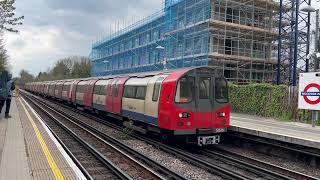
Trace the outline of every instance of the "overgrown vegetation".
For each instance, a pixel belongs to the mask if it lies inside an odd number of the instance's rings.
[[[256,115],[264,117],[269,117],[285,121],[292,121],[290,120],[301,122],[310,123],[311,115],[310,111],[300,110],[297,109],[297,98],[298,92],[293,92],[294,96],[289,97],[289,90],[287,86],[283,85],[278,86],[270,84],[259,84],[243,85],[239,85],[229,84],[230,94],[230,99],[233,112],[243,113],[247,114]]]

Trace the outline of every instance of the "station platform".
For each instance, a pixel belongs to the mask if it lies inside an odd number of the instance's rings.
[[[29,105],[20,97],[14,97],[12,99],[10,112],[11,118],[7,119],[4,118],[4,112],[0,116],[0,179],[3,180],[7,179],[14,180],[23,179],[25,180],[40,179],[86,179],[81,172],[68,155],[39,117]],[[5,106],[1,112],[5,110]]]
[[[271,139],[289,143],[320,149],[320,127],[313,127],[309,124],[300,123],[292,122],[285,122],[272,119],[265,118],[254,116],[241,114],[231,113],[231,124],[230,131],[232,131],[256,136]]]

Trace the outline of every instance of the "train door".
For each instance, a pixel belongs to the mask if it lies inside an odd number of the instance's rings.
[[[129,79],[126,77],[122,77],[124,78],[120,78],[116,81],[118,82],[115,82],[113,92],[113,109],[112,109],[114,113],[119,114],[121,114],[122,104],[122,98],[124,86],[125,82]]]
[[[214,108],[212,99],[213,95],[212,92],[214,80],[213,76],[209,75],[198,75],[196,79],[196,83],[197,83],[195,91],[196,109],[196,114],[195,118],[197,126],[200,127],[208,127],[208,128],[212,126],[213,122],[212,123],[213,116],[212,112]]]
[[[86,85],[87,87],[87,89],[85,93],[86,93],[85,100],[85,106],[88,108],[92,108],[93,102],[93,93],[94,87],[96,83],[99,80],[92,80]]]
[[[77,80],[75,81],[71,84],[71,85],[69,93],[69,98],[72,103],[76,104],[76,94],[77,86],[80,81],[81,80]]]
[[[164,80],[166,76],[162,76],[156,76],[154,77],[150,80],[149,81],[147,85],[147,91],[145,101],[145,110],[144,110],[147,117],[146,118],[147,123],[152,124],[158,125],[158,121],[159,103],[160,95],[162,83]]]
[[[117,79],[111,79],[108,84],[107,91],[107,96],[106,94],[107,100],[106,99],[107,103],[106,101],[107,111],[109,112],[113,112],[113,97],[112,99],[113,94],[112,89],[113,91],[112,87],[116,80]]]

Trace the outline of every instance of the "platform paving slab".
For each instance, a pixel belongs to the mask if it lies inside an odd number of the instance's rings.
[[[17,106],[20,114],[22,118],[21,119],[26,141],[26,147],[27,147],[30,169],[33,179],[39,180],[46,179],[55,179],[52,171],[43,152],[42,151],[41,146],[37,139],[36,135],[32,126],[20,102],[21,101],[16,100],[18,105]],[[34,114],[30,111],[29,107],[26,106],[31,116],[44,139],[47,146],[54,160],[62,174],[65,179],[78,179],[78,177],[75,173],[59,150],[57,146],[50,137],[42,125]]]
[[[310,124],[306,124],[294,122],[287,122],[279,121],[269,118],[265,118],[249,115],[233,113],[231,115],[231,124],[230,131],[234,131],[266,138],[277,140],[290,143],[316,148],[320,149],[320,128],[318,127],[313,128]]]
[[[30,171],[28,163],[27,153],[24,138],[23,130],[22,125],[20,119],[20,115],[17,108],[16,101],[13,99],[11,103],[11,108],[10,113],[13,118],[5,119],[3,113],[1,114],[0,125],[0,142],[1,154],[0,177],[1,180],[21,180],[19,179],[29,180],[33,178],[30,175]]]

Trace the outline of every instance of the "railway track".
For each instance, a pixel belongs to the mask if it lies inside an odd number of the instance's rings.
[[[272,164],[264,162],[260,160],[253,158],[248,157],[238,154],[219,148],[213,148],[215,149],[205,150],[201,151],[200,153],[212,158],[221,158],[228,161],[232,163],[236,163],[246,167],[250,167],[252,170],[257,169],[261,170],[259,171],[264,171],[266,175],[273,175],[274,174],[280,178],[282,177],[286,179],[290,178],[291,179],[316,179],[316,178],[285,168]],[[274,177],[270,176],[270,179]]]
[[[222,177],[229,179],[256,179],[260,178],[267,179],[317,179],[310,176],[304,174],[279,167],[256,160],[252,159],[249,162],[249,159],[245,157],[240,157],[234,154],[226,155],[226,153],[223,153],[216,150],[208,150],[200,151],[195,154],[179,148],[170,146],[167,145],[138,134],[130,134],[134,138],[145,142],[154,146],[168,153],[172,154],[197,166],[207,170],[212,173],[217,174]],[[123,128],[116,125],[108,122],[96,116],[91,115],[75,109],[66,106],[64,107],[82,116],[86,117],[90,120],[94,120],[105,125],[118,130],[122,132]],[[234,171],[229,168],[223,166],[219,166],[211,160],[215,160],[217,159],[222,162],[226,162],[231,165],[242,169],[250,172],[249,175],[245,172],[240,173],[236,170]],[[66,114],[71,117],[74,115],[64,112]]]
[[[24,95],[33,105],[37,107],[37,111],[40,111],[53,121],[47,119],[46,122],[49,127],[53,127],[52,130],[61,141],[66,140],[64,144],[70,143],[72,144],[68,147],[73,149],[69,150],[80,163],[88,177],[95,179],[174,179],[185,179],[185,178],[167,169],[138,153],[128,147],[122,146],[122,150],[114,145],[115,141],[112,140],[108,141],[102,138],[91,129],[62,114],[38,99],[34,97],[26,96]],[[146,165],[135,159],[135,157],[140,157],[139,161],[144,159],[144,163],[150,163]],[[75,141],[83,146],[73,146]],[[84,149],[86,149],[86,154],[82,153]],[[103,137],[107,139],[107,134]],[[154,168],[157,172],[153,170]]]

